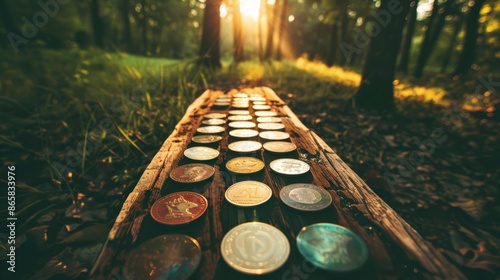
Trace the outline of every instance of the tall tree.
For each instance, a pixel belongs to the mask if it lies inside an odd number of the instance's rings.
[[[417,9],[419,0],[413,0],[410,5],[410,10],[407,21],[407,25],[403,43],[402,47],[402,51],[400,61],[398,66],[398,70],[406,74],[408,71],[411,49],[416,22],[417,16]]]
[[[418,78],[422,77],[425,66],[437,42],[437,40],[444,26],[446,17],[450,12],[454,3],[454,0],[448,0],[439,7],[436,3],[433,7],[433,11],[431,17],[436,14],[440,14],[438,15],[436,23],[431,26],[432,22],[428,25],[422,45],[421,50],[419,54],[416,66],[414,77]],[[433,2],[437,3],[438,1]]]
[[[451,57],[456,46],[456,42],[462,26],[463,20],[460,12],[458,12],[455,16],[455,17],[452,34],[451,33],[451,38],[448,43],[444,57],[442,62],[440,71],[441,73],[445,73],[449,64]]]
[[[347,44],[348,38],[348,27],[349,23],[348,10],[347,11],[348,5],[348,0],[343,0],[339,2],[340,10],[339,8],[340,14],[340,22],[339,20],[340,26],[340,41],[342,42],[346,42]],[[339,66],[343,66],[345,65],[347,61],[347,57],[345,55],[341,55],[342,53],[339,44],[335,45],[336,50],[337,49],[340,56]]]
[[[148,20],[146,10],[146,0],[141,0],[140,20],[141,32],[142,51],[143,53],[147,53],[148,49],[147,50],[148,40],[147,36],[148,24]]]
[[[102,17],[100,13],[100,8],[99,1],[97,0],[92,0],[91,5],[91,17],[93,32],[95,44],[103,50],[105,46],[104,41],[104,28],[105,28]]]
[[[379,34],[371,39],[362,74],[362,81],[355,97],[356,105],[362,107],[382,111],[395,110],[394,97],[394,89],[393,84],[397,55],[399,51],[406,15],[409,9],[410,1],[400,1],[398,6],[394,6],[392,0],[381,0],[379,11],[391,12],[391,18],[385,28],[382,28]],[[387,5],[390,1],[391,5]],[[386,43],[391,41],[391,44]]]
[[[260,0],[260,7],[258,19],[258,39],[258,56],[260,61],[264,61],[263,39],[263,28],[262,28],[264,16],[266,12],[266,7],[267,3],[266,0]]]
[[[337,46],[339,45],[338,38],[338,21],[335,17],[333,25],[331,29],[330,40],[330,44],[328,50],[327,60],[326,62],[327,66],[331,66],[335,63],[337,51]]]
[[[282,47],[283,38],[285,31],[285,26],[287,19],[286,15],[287,15],[288,4],[288,0],[284,0],[282,6],[282,7],[279,24],[278,35],[278,39],[276,53],[276,60],[280,61],[282,58],[283,45]]]
[[[233,58],[236,63],[243,61],[244,59],[243,29],[242,22],[239,0],[233,0]]]
[[[123,26],[123,40],[122,38],[126,50],[130,51],[131,46],[132,42],[131,26],[129,16],[129,1],[127,0],[120,0],[119,4],[120,12],[121,17]]]
[[[471,8],[467,17],[466,26],[466,32],[462,50],[457,67],[455,71],[455,75],[466,74],[470,69],[473,63],[475,58],[476,46],[478,37],[478,33],[480,12],[481,8],[485,4],[485,0],[478,0],[474,1],[470,1],[473,5]]]
[[[275,0],[275,2],[272,6],[272,8],[268,6],[268,11],[267,15],[268,25],[267,36],[265,53],[264,58],[266,60],[270,60],[272,57],[272,53],[274,40],[274,34],[276,23],[276,19],[279,11],[279,7],[278,0]]]
[[[200,57],[200,63],[206,66],[213,68],[221,68],[220,55],[220,29],[221,23],[220,12],[221,0],[207,0],[204,12],[201,43],[199,55]]]

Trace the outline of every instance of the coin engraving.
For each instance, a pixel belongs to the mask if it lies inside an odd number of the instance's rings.
[[[290,159],[287,158],[283,159],[278,159],[271,162],[270,165],[271,169],[275,171],[276,172],[286,175],[298,175],[303,174],[309,171],[310,168],[308,164],[302,161],[294,159]]]
[[[160,223],[168,225],[176,225],[188,223],[200,217],[205,212],[208,207],[208,202],[206,198],[198,193],[184,191],[182,192],[175,192],[160,198],[152,205],[150,212],[153,219]]]
[[[238,157],[230,160],[226,163],[226,168],[230,171],[234,173],[243,174],[248,174],[257,172],[263,169],[265,166],[264,162],[259,159],[251,157]]]
[[[269,200],[272,194],[270,187],[263,183],[255,181],[242,181],[232,185],[226,190],[225,195],[226,199],[231,203],[238,206],[256,206],[261,204]]]
[[[170,173],[170,177],[175,181],[183,183],[191,183],[203,181],[211,177],[215,173],[215,169],[211,166],[205,164],[197,163],[182,165],[176,168]]]

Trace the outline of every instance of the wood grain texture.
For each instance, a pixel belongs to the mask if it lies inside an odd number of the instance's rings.
[[[204,114],[212,112],[211,103],[223,92],[207,91],[194,101],[171,135],[164,143],[127,199],[92,270],[91,277],[95,279],[110,279],[114,275],[121,275],[128,253],[142,243],[156,236],[171,233],[182,233],[197,239],[202,249],[202,260],[192,279],[253,279],[258,277],[240,273],[230,268],[220,256],[220,244],[225,233],[238,224],[253,221],[269,223],[281,230],[289,240],[291,247],[290,257],[283,267],[259,279],[330,279],[338,277],[353,279],[465,279],[464,275],[396,213],[366,185],[319,136],[305,127],[287,105],[268,87],[241,90],[248,93],[258,93],[266,96],[273,109],[282,117],[285,129],[291,136],[290,141],[297,145],[297,151],[285,156],[306,161],[312,168],[307,175],[296,177],[282,176],[269,170],[269,163],[280,156],[261,151],[249,155],[264,160],[267,166],[264,170],[252,175],[234,175],[226,170],[225,163],[238,155],[227,149],[228,144],[237,140],[228,136],[228,131],[224,132],[222,141],[213,147],[221,152],[218,158],[207,163],[215,167],[215,175],[206,182],[187,185],[174,182],[167,176],[176,166],[192,162],[183,156],[183,150],[192,146],[191,139]],[[316,268],[304,261],[297,249],[295,238],[302,227],[319,222],[337,223],[350,229],[365,239],[370,251],[369,261],[359,270],[346,274],[331,273]],[[149,214],[150,207],[161,196],[181,190],[195,191],[204,195],[209,200],[209,208],[201,218],[187,225],[172,227],[161,225],[153,221]],[[332,206],[318,212],[302,212],[288,207],[279,200],[279,191],[284,185],[299,183],[311,183],[323,187],[333,196]],[[266,183],[273,191],[273,197],[263,205],[251,208],[240,208],[230,204],[224,198],[225,189],[235,183],[244,180],[254,180]],[[239,91],[233,90],[227,94],[231,95]],[[227,112],[227,108],[215,112]]]

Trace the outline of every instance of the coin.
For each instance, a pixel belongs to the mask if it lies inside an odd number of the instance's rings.
[[[259,129],[266,130],[280,130],[285,128],[285,126],[283,124],[279,123],[259,123],[258,126]]]
[[[253,108],[255,110],[270,110],[271,107],[268,105],[254,105]]]
[[[217,119],[213,118],[215,119],[207,119],[202,121],[202,124],[209,125],[214,125],[212,126],[219,125],[223,125],[225,124],[225,120],[221,119]]]
[[[255,123],[248,121],[236,121],[234,122],[230,122],[228,126],[232,128],[237,128],[241,129],[246,128],[254,128],[256,126]]]
[[[281,118],[277,117],[258,117],[257,120],[257,122],[262,123],[279,123],[281,122]]]
[[[218,119],[226,118],[227,115],[226,114],[218,113],[209,113],[204,116],[205,118]]]
[[[292,143],[288,142],[280,141],[272,141],[264,144],[263,146],[265,150],[270,152],[277,153],[288,153],[296,150],[296,145]]]
[[[193,192],[184,191],[182,192],[175,192],[162,197],[155,202],[151,208],[150,212],[153,219],[160,223],[168,225],[176,225],[188,223],[200,217],[205,212],[208,207],[208,201],[203,195]]]
[[[240,97],[244,98],[248,98],[248,95],[245,93],[238,93],[234,94],[235,99],[236,98],[240,98]]]
[[[195,272],[201,261],[201,248],[197,240],[189,236],[181,234],[169,234],[158,236],[145,242],[128,254],[124,269],[124,273],[128,279],[150,279],[154,280],[167,279],[187,279]]]
[[[259,134],[258,131],[251,129],[236,129],[229,132],[229,134],[230,136],[240,138],[248,138],[255,137]]]
[[[328,191],[322,188],[312,184],[302,183],[298,183],[285,186],[280,191],[280,197],[283,202],[289,206],[296,209],[306,211],[318,211],[330,206],[332,202],[332,198]]]
[[[245,109],[249,107],[249,104],[247,103],[234,103],[230,106],[233,108],[240,109]]]
[[[253,105],[267,105],[267,102],[263,101],[255,101],[254,100]]]
[[[270,111],[259,111],[255,112],[255,114],[257,117],[274,117],[278,115],[276,112]]]
[[[231,115],[248,115],[251,113],[247,110],[230,110],[229,113]]]
[[[228,117],[228,120],[231,121],[247,121],[252,120],[252,116],[248,115],[232,115]]]
[[[219,155],[219,151],[215,149],[207,147],[197,146],[198,147],[193,147],[189,148],[184,151],[184,155],[188,158],[194,160],[198,160],[202,161],[216,159]]]
[[[330,271],[339,272],[351,271],[360,267],[365,263],[368,258],[368,248],[365,242],[360,236],[348,229],[338,225],[326,223],[319,223],[304,227],[299,233],[297,237],[297,246],[299,251],[304,258],[316,266]]]
[[[215,143],[221,140],[222,140],[222,138],[221,136],[213,135],[199,135],[201,136],[196,136],[192,137],[192,141],[196,143],[204,144]]]
[[[262,148],[262,144],[260,142],[254,141],[238,141],[232,143],[228,145],[228,148],[232,151],[236,152],[245,153],[254,152],[259,150]]]
[[[233,184],[225,191],[225,198],[232,204],[238,206],[246,207],[255,206],[262,204],[269,200],[272,195],[272,191],[270,187],[265,184],[261,182],[255,181],[244,181]]]
[[[299,175],[307,173],[310,169],[309,165],[306,163],[300,160],[288,158],[283,158],[285,159],[279,159],[275,160],[270,163],[270,168],[274,171],[281,174],[286,175]]]
[[[170,175],[171,179],[177,182],[184,183],[192,183],[204,181],[214,175],[215,171],[213,167],[206,164],[196,163],[188,164],[179,166],[171,171]]]
[[[237,226],[231,229],[224,237],[221,243],[221,255],[224,260],[229,266],[238,271],[249,274],[254,274],[259,275],[269,273],[278,269],[285,263],[289,256],[290,252],[290,245],[285,235],[278,229],[268,224],[257,222],[249,222]]]
[[[225,128],[218,126],[204,126],[206,127],[201,127],[197,128],[197,132],[201,133],[214,134],[223,132],[225,129]]]
[[[251,101],[258,102],[262,102],[266,101],[266,98],[265,98],[261,96],[252,96],[248,99]]]
[[[288,133],[279,131],[265,131],[259,133],[260,138],[268,140],[284,140],[289,138],[290,136]]]
[[[226,107],[230,105],[230,103],[228,102],[215,102],[214,101],[213,106],[218,107]]]
[[[226,168],[230,171],[234,173],[241,174],[249,174],[257,172],[263,169],[265,166],[264,162],[259,159],[251,157],[237,157],[230,160],[226,163]]]

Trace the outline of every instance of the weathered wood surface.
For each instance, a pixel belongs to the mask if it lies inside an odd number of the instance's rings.
[[[91,277],[97,279],[127,279],[122,268],[131,249],[156,236],[171,233],[182,233],[196,238],[202,247],[202,260],[192,279],[252,279],[257,277],[239,273],[228,266],[220,256],[220,243],[225,233],[238,224],[256,220],[271,224],[280,229],[290,241],[291,253],[285,265],[277,271],[260,277],[267,279],[331,279],[335,277],[345,277],[351,279],[465,279],[464,275],[373,192],[338,156],[321,138],[302,124],[296,116],[270,88],[244,89],[248,93],[255,92],[265,95],[272,107],[283,119],[285,129],[291,136],[290,141],[297,145],[298,149],[292,156],[307,162],[311,167],[311,172],[304,176],[294,177],[284,177],[270,171],[268,163],[279,157],[263,151],[256,152],[252,156],[262,159],[266,164],[266,169],[254,175],[236,176],[226,172],[225,163],[237,155],[227,149],[228,143],[236,140],[228,138],[228,130],[223,135],[223,140],[215,146],[220,150],[220,156],[208,164],[215,166],[216,174],[207,182],[188,186],[173,182],[168,175],[173,168],[191,161],[183,157],[183,150],[194,145],[190,141],[205,114],[211,110],[210,106],[216,97],[224,93],[216,91],[207,91],[194,101],[145,171],[132,193],[128,196],[91,273]],[[295,239],[301,227],[318,222],[336,223],[349,228],[361,236],[366,242],[370,251],[369,261],[359,270],[346,274],[336,274],[317,269],[306,263],[297,250]],[[181,190],[190,190],[204,194],[209,202],[209,208],[201,218],[185,226],[164,226],[153,221],[149,214],[150,206],[161,196]],[[283,186],[297,182],[311,183],[321,186],[330,192],[333,198],[332,206],[319,212],[302,212],[285,206],[279,198],[279,191]],[[268,184],[273,190],[273,198],[264,204],[254,208],[239,208],[228,203],[224,198],[224,190],[232,184],[244,180],[257,180]]]

